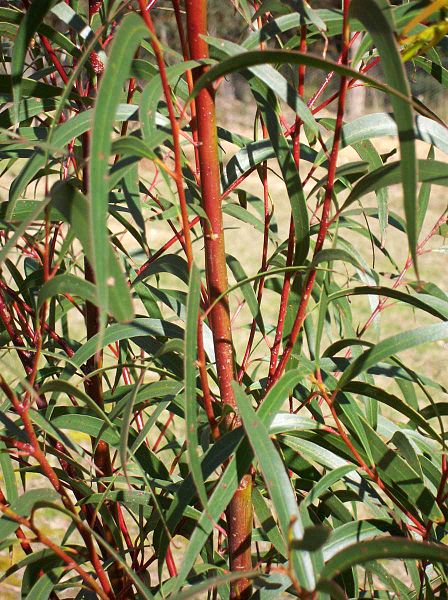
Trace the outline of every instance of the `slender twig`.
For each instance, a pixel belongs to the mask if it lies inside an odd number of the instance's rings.
[[[320,252],[324,244],[329,225],[329,217],[338,158],[348,84],[347,77],[343,76],[340,82],[338,108],[333,144],[328,169],[328,174],[320,225],[314,251],[314,257]],[[299,307],[286,347],[274,373],[268,379],[266,391],[270,389],[275,382],[279,380],[285,369],[306,317],[306,312],[316,278],[317,271],[314,267],[309,273],[303,290]],[[343,9],[343,46],[341,64],[347,64],[350,36],[348,13],[350,0],[344,0]]]

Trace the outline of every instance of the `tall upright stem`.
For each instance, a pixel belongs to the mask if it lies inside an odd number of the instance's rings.
[[[333,189],[335,180],[343,122],[348,84],[348,78],[344,76],[340,79],[338,107],[333,144],[329,161],[327,183],[323,205],[320,225],[314,251],[314,259],[323,247],[330,223],[329,217],[330,213]],[[306,317],[306,312],[316,278],[317,271],[314,267],[310,272],[306,281],[299,307],[291,332],[289,339],[282,356],[273,375],[269,377],[268,383],[266,387],[266,392],[278,381],[284,372]],[[340,62],[343,66],[347,64],[350,39],[349,20],[348,16],[350,0],[343,0],[343,45]]]
[[[205,243],[205,258],[206,274],[210,304],[228,289],[228,285],[221,204],[220,179],[214,91],[211,86],[201,90],[196,99],[196,125],[199,144],[198,153],[203,207],[208,217],[203,223]],[[227,517],[230,566],[231,571],[246,571],[251,569],[251,534],[252,524],[251,475],[247,474],[243,478],[226,512]],[[232,336],[228,297],[224,295],[216,304],[210,314],[210,320],[214,342],[218,379],[222,402],[235,408],[235,399],[232,387],[235,376]],[[200,60],[208,57],[208,47],[202,36],[207,34],[207,0],[185,0],[187,18],[188,40],[191,60]],[[231,599],[245,599],[251,595],[251,586],[249,581],[244,578],[233,584],[231,591]],[[193,77],[195,81],[204,72],[205,66],[194,70]],[[238,422],[234,419],[228,422],[228,427],[234,427]]]

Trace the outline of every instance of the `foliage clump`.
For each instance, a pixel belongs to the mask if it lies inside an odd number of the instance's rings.
[[[0,211],[0,402],[0,528],[2,597],[41,598],[161,599],[218,597],[223,599],[440,598],[448,596],[446,382],[443,378],[448,328],[445,258],[448,131],[438,107],[413,96],[413,86],[424,76],[443,92],[447,85],[446,60],[447,2],[364,0],[312,3],[283,0],[225,1],[20,0],[1,2],[0,149],[2,184]],[[245,88],[244,104],[219,93],[229,77]],[[366,91],[384,100],[389,112],[368,109]]]

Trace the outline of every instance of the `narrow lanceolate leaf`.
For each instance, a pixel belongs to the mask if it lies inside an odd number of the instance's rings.
[[[94,227],[91,222],[87,198],[66,182],[59,182],[51,189],[52,202],[72,228],[76,237],[78,238],[89,261],[93,264],[94,258],[93,245],[91,239],[90,232]],[[109,310],[118,321],[130,321],[134,314],[130,292],[110,241],[106,235],[105,245],[102,250],[103,254],[107,256],[110,282],[110,289]],[[82,291],[89,295],[92,289],[84,287]],[[48,288],[44,292],[45,296],[48,292]],[[95,300],[98,301],[98,293]]]
[[[10,508],[14,513],[27,518],[32,512],[34,508],[43,502],[46,501],[56,500],[59,496],[57,492],[50,488],[41,489],[40,488],[26,492],[13,502],[11,503]],[[0,539],[3,540],[13,533],[17,528],[17,524],[15,520],[9,518],[7,514],[4,514],[0,519]]]
[[[22,75],[23,75],[25,59],[29,44],[38,27],[55,0],[34,0],[26,11],[24,15],[14,42],[11,66],[12,84],[12,88],[14,103],[14,116],[15,124],[17,124],[19,111],[19,105],[21,98]]]
[[[391,85],[385,84],[376,79],[360,73],[356,70],[327,59],[323,59],[312,54],[305,54],[300,52],[287,50],[268,50],[244,52],[223,60],[209,70],[199,78],[192,93],[192,98],[196,97],[200,90],[208,86],[216,80],[226,75],[255,65],[272,64],[284,64],[303,65],[321,70],[325,72],[334,72],[340,75],[356,79],[395,97],[406,103],[412,104],[409,96]]]
[[[448,563],[448,549],[445,545],[433,543],[420,542],[404,538],[391,537],[383,538],[365,541],[355,544],[345,549],[334,556],[325,566],[321,575],[323,579],[331,579],[350,568],[357,565],[373,560],[386,559],[390,560],[395,558],[424,560],[432,562]]]
[[[436,501],[435,497],[427,487],[419,475],[400,455],[387,445],[362,417],[361,423],[367,437],[373,461],[383,482],[396,497],[407,503],[413,512],[416,507],[424,517],[431,521],[438,523],[444,522],[444,516]]]
[[[253,317],[263,335],[265,331],[263,320],[258,302],[253,288],[249,283],[241,284],[241,290]],[[226,261],[231,271],[237,282],[240,282],[248,278],[241,264],[234,256],[228,255]]]
[[[207,507],[207,496],[199,456],[197,394],[196,390],[197,368],[197,342],[198,320],[200,301],[200,273],[193,262],[190,272],[190,280],[187,307],[187,315],[184,346],[184,367],[185,389],[185,409],[187,445],[187,450],[191,473],[203,508]]]
[[[387,392],[380,388],[365,382],[354,381],[346,384],[345,389],[346,391],[372,398],[382,403],[399,412],[409,418],[415,425],[420,427],[424,430],[434,439],[442,443],[441,437],[431,426],[423,416],[408,404],[396,396]]]
[[[253,457],[252,452],[247,440],[243,440],[236,451],[231,457],[224,472],[219,478],[218,482],[209,498],[207,512],[203,512],[192,534],[187,548],[184,554],[182,564],[180,568],[174,589],[173,594],[179,590],[184,583],[204,545],[212,532],[214,527],[214,523],[218,521],[222,513],[230,502],[239,484],[241,477],[241,473],[247,472],[251,464]]]
[[[417,226],[417,234],[419,237],[425,218],[431,193],[432,186],[430,182],[424,182],[420,187],[418,198]],[[435,155],[434,146],[432,145],[428,153],[427,160],[434,160]],[[448,132],[445,128],[445,132],[448,138]]]
[[[189,541],[188,547],[185,553],[176,584],[175,591],[181,587],[214,527],[213,519],[217,521],[229,503],[238,486],[242,473],[247,472],[253,459],[253,454],[250,446],[246,439],[238,440],[238,445],[227,465],[225,470],[214,489],[208,501],[208,513],[203,513]],[[269,427],[275,415],[287,398],[287,394],[304,375],[287,373],[272,389],[260,406],[257,415],[265,427]],[[211,448],[209,452],[210,460],[214,453]],[[201,466],[204,470],[205,458]],[[236,435],[238,431],[231,433]]]
[[[89,182],[89,200],[90,228],[89,232],[92,248],[92,264],[95,274],[97,288],[98,304],[104,316],[108,309],[110,291],[113,285],[111,272],[110,257],[106,250],[108,242],[108,234],[107,225],[109,188],[108,184],[109,158],[111,149],[113,124],[123,84],[127,79],[134,54],[141,41],[148,33],[143,21],[137,14],[131,13],[126,16],[121,23],[115,37],[106,70],[103,76],[96,102],[96,108],[94,113],[90,157]]]
[[[202,582],[194,585],[183,592],[177,593],[169,597],[172,600],[188,600],[200,597],[208,591],[228,583],[244,578],[253,579],[255,578],[260,574],[256,571],[247,571],[245,572],[229,573],[225,575],[217,576],[219,577],[208,578]],[[267,585],[269,585],[269,578],[267,578]]]
[[[94,414],[104,421],[111,429],[115,430],[116,428],[115,424],[111,421],[109,417],[99,405],[86,393],[68,382],[60,380],[48,380],[41,388],[42,393],[55,392],[58,394],[65,394],[74,397],[90,408],[93,414]]]
[[[328,304],[333,301],[344,296],[371,295],[375,295],[388,297],[409,305],[420,309],[443,320],[448,320],[448,302],[440,298],[435,298],[427,294],[419,294],[412,295],[392,288],[388,288],[384,286],[360,286],[350,289],[341,289],[329,295],[328,300]]]
[[[17,484],[15,477],[14,468],[10,454],[6,450],[6,445],[2,440],[0,443],[0,469],[5,491],[5,497],[8,503],[11,503],[17,500],[19,496]]]
[[[302,503],[303,508],[308,506],[314,502],[334,484],[342,479],[346,474],[354,472],[354,469],[352,465],[344,465],[334,469],[325,474],[312,488]]]
[[[246,433],[260,467],[273,504],[285,542],[290,548],[295,574],[301,586],[308,590],[313,590],[315,586],[315,577],[311,560],[309,553],[305,551],[296,551],[291,545],[303,538],[304,528],[294,492],[284,465],[277,450],[270,439],[267,428],[251,406],[250,400],[236,383],[233,385],[238,408]]]
[[[32,210],[28,213],[26,217],[17,227],[14,233],[4,245],[0,251],[0,264],[6,259],[9,253],[15,246],[17,242],[27,229],[32,222],[40,218],[51,199],[47,197],[46,199],[40,202],[34,202]],[[9,209],[9,202],[8,207]]]
[[[313,372],[312,368],[308,369],[302,366],[300,368],[289,371],[283,375],[275,385],[271,388],[257,411],[258,418],[262,420],[266,428],[269,428],[274,418],[281,409],[287,399],[289,394],[293,391],[295,386],[308,374]]]
[[[387,164],[369,173],[357,182],[344,204],[342,210],[346,209],[349,206],[356,200],[368,193],[390,185],[401,183],[403,175],[401,169],[402,161]],[[435,185],[448,186],[448,166],[445,162],[433,160],[421,159],[417,161],[418,163],[418,181]]]
[[[392,115],[380,112],[362,116],[352,122],[344,124],[341,131],[341,148],[369,140],[386,136],[391,136],[396,137],[399,131],[396,123]],[[438,122],[424,116],[416,115],[413,131],[415,138],[425,142],[434,146],[446,154],[448,154],[448,130]],[[316,156],[315,161],[316,164],[322,164],[326,158],[325,153],[322,149]],[[330,147],[332,142],[333,135],[329,139],[325,140],[326,147]]]
[[[390,23],[390,14],[391,8],[387,0],[352,0],[350,7],[350,14],[364,25],[372,37],[381,58],[381,62],[386,82],[410,100],[411,94],[409,85],[394,32]],[[390,97],[398,130],[401,154],[401,167],[404,204],[407,226],[407,232],[411,255],[416,267],[417,227],[416,215],[418,170],[415,141],[413,133],[414,127],[414,122],[411,104],[392,95]]]
[[[296,165],[288,143],[281,128],[279,119],[274,109],[272,100],[266,92],[267,87],[254,84],[254,92],[263,113],[268,133],[278,161],[287,190],[291,206],[291,212],[294,224],[294,231],[296,246],[294,265],[302,265],[306,258],[309,248],[309,220],[307,206],[299,172]]]
[[[45,301],[59,294],[69,294],[94,303],[96,302],[96,296],[95,287],[92,283],[66,272],[65,274],[56,276],[45,283],[39,291],[38,300],[38,308],[40,308]]]
[[[258,66],[248,63],[248,70],[261,82],[268,88],[273,91],[294,110],[304,123],[312,131],[314,135],[318,135],[318,126],[310,110],[294,89],[279,71],[269,65]],[[213,46],[231,56],[238,58],[245,53],[245,48],[233,42],[207,37],[208,43]]]
[[[87,43],[91,41],[95,38],[95,34],[85,20],[66,3],[62,1],[52,8],[51,12],[59,19],[74,31]],[[98,50],[102,50],[100,43],[95,49]]]
[[[387,338],[366,351],[352,362],[345,370],[338,383],[338,389],[344,389],[345,384],[352,380],[360,374],[376,364],[390,357],[395,354],[411,348],[416,347],[424,343],[440,341],[448,338],[448,322],[444,322],[422,327]]]
[[[123,471],[128,483],[128,485],[130,482],[128,470],[129,443],[129,436],[133,414],[133,410],[136,398],[141,387],[144,375],[143,371],[138,382],[134,387],[124,408],[122,422],[120,432],[120,441],[119,445],[120,457]]]
[[[386,518],[382,519],[363,519],[346,523],[333,530],[323,548],[323,553],[326,563],[333,557],[344,550],[362,541],[380,537],[388,534],[392,536],[400,533],[399,528],[392,519]]]

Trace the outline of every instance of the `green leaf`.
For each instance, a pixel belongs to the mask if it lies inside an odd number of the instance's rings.
[[[318,126],[310,110],[294,89],[278,71],[270,66],[255,66],[261,63],[253,63],[249,60],[245,65],[252,74],[261,82],[289,105],[301,119],[306,126],[312,131],[316,137],[318,134]],[[216,48],[221,52],[224,52],[238,60],[245,52],[244,47],[226,40],[209,37],[205,38],[208,43]],[[216,68],[232,59],[228,59],[221,62]],[[215,79],[212,77],[209,81],[209,83]],[[233,70],[240,70],[240,66]],[[198,86],[202,85],[198,82]]]
[[[357,565],[373,560],[385,559],[389,560],[394,559],[417,559],[423,561],[448,563],[448,548],[441,544],[422,542],[401,538],[389,537],[373,540],[369,540],[354,544],[335,555],[325,566],[321,574],[322,579],[331,579],[350,568]]]
[[[358,394],[372,398],[396,410],[410,419],[416,425],[420,427],[424,430],[434,439],[442,443],[441,437],[431,426],[423,416],[409,405],[396,396],[387,392],[380,388],[368,383],[355,381],[346,384],[344,389],[351,393]]]
[[[198,453],[200,447],[198,439],[198,419],[196,381],[197,377],[197,342],[201,281],[199,271],[193,262],[190,271],[190,281],[187,305],[187,315],[184,346],[184,367],[185,389],[185,421],[187,445],[187,451],[190,468],[202,507],[207,511],[207,495],[203,478],[200,459]]]
[[[0,440],[0,466],[1,474],[5,489],[5,498],[9,504],[17,500],[19,495],[12,461],[10,454],[6,450],[6,446],[4,442]]]
[[[36,98],[41,98],[45,99],[54,98],[62,95],[64,91],[62,88],[30,79],[24,77],[21,81],[20,91],[22,99],[25,96],[32,96]],[[13,89],[13,81],[11,76],[9,75],[0,74],[0,95],[8,98],[12,95]],[[71,92],[69,95],[70,98],[88,105],[92,102],[92,98],[85,96],[81,96],[75,92]],[[36,4],[39,0],[35,0]]]
[[[108,187],[109,157],[111,149],[113,123],[118,105],[122,86],[127,78],[134,54],[142,39],[148,36],[148,31],[141,17],[135,13],[130,13],[124,17],[115,35],[106,69],[103,75],[97,97],[93,123],[90,154],[89,183],[89,201],[87,209],[90,216],[88,234],[92,251],[91,264],[95,272],[98,306],[104,315],[108,311],[111,288],[110,279],[115,279],[110,254],[106,250],[108,243],[107,219],[108,215]]]
[[[310,236],[308,210],[300,176],[288,143],[283,133],[273,100],[266,92],[265,85],[258,82],[252,85],[256,99],[263,113],[266,125],[272,145],[276,154],[291,205],[291,212],[294,224],[294,233],[296,245],[294,260],[294,265],[302,265],[307,257],[310,241]]]
[[[81,193],[77,191],[67,182],[58,182],[53,187],[51,191],[53,205],[62,213],[73,229],[76,236],[80,241],[89,262],[93,263],[94,253],[90,235],[93,225],[89,220],[88,200]],[[130,292],[122,271],[108,237],[106,238],[102,251],[108,258],[108,278],[106,284],[110,290],[110,301],[109,308],[115,318],[119,321],[130,321],[134,314]],[[99,302],[98,292],[96,297]]]
[[[39,309],[45,301],[59,294],[68,294],[79,297],[90,302],[95,303],[96,301],[96,295],[95,286],[91,283],[76,276],[70,273],[64,273],[66,274],[56,276],[49,280],[40,288],[39,292],[37,305]]]
[[[360,21],[371,35],[381,58],[381,63],[385,79],[389,86],[395,89],[408,99],[404,101],[394,95],[390,95],[398,130],[401,154],[400,168],[404,197],[404,208],[406,217],[407,233],[411,255],[417,269],[417,228],[416,219],[417,199],[416,192],[418,177],[418,167],[414,135],[413,136],[414,124],[413,113],[410,105],[411,97],[410,88],[394,32],[390,22],[390,14],[391,8],[387,0],[353,0],[350,4],[350,15]]]
[[[222,177],[222,184],[224,191],[240,177],[264,161],[275,157],[276,153],[269,139],[248,142],[244,147],[231,157],[225,166]],[[314,162],[317,153],[312,149],[302,144],[300,148],[300,159],[309,162]],[[224,205],[223,211],[228,212],[228,205]],[[244,213],[238,212],[239,217]],[[258,228],[258,224],[256,225],[253,221],[254,226]],[[290,146],[290,152],[292,152],[292,146]]]
[[[347,199],[341,209],[344,210],[356,200],[370,192],[375,191],[382,187],[388,186],[400,183],[402,179],[401,165],[402,161],[387,164],[380,168],[367,174],[356,183]],[[417,173],[418,181],[425,183],[430,183],[435,185],[448,186],[448,165],[442,161],[420,159],[418,162],[418,169]]]
[[[408,95],[400,91],[393,86],[385,84],[375,79],[362,74],[355,70],[330,60],[320,58],[311,54],[305,54],[294,51],[265,49],[267,50],[245,52],[221,61],[210,69],[199,78],[192,93],[192,98],[196,97],[200,90],[209,86],[216,80],[231,73],[253,66],[267,64],[289,64],[302,65],[318,69],[327,72],[334,72],[340,75],[357,79],[399,99],[406,103],[412,103]]]
[[[16,228],[13,235],[9,238],[0,251],[0,264],[4,261],[9,253],[15,246],[17,242],[27,229],[32,222],[41,216],[51,199],[49,196],[42,201],[34,203],[34,207],[24,220]],[[8,210],[9,208],[9,202],[8,204]]]
[[[63,576],[66,570],[63,566],[56,569],[55,568],[46,570],[39,578],[26,596],[25,600],[47,600],[50,596],[58,582],[59,578]]]
[[[288,548],[272,515],[271,509],[257,487],[254,487],[252,491],[252,500],[255,513],[259,521],[269,540],[282,555],[286,558],[288,555]]]
[[[399,131],[396,123],[392,116],[387,113],[373,113],[371,114],[362,116],[349,123],[344,124],[341,131],[341,149],[365,141],[386,136],[397,136]],[[448,133],[445,127],[439,123],[433,120],[417,114],[413,127],[414,137],[434,146],[446,154],[448,154]],[[315,163],[319,165],[323,163],[326,158],[325,153],[322,149],[316,156]],[[324,141],[327,147],[331,147],[332,137]]]
[[[259,577],[259,573],[257,571],[243,572],[244,571],[236,573],[230,573],[216,577],[209,578],[202,582],[194,585],[183,592],[177,593],[168,597],[172,600],[187,600],[191,598],[198,598],[198,594],[202,594],[225,584],[237,581],[242,578],[254,579],[255,577]],[[267,577],[267,582],[269,582],[269,577]]]
[[[200,552],[213,529],[214,524],[228,505],[239,484],[242,476],[246,474],[252,462],[253,454],[247,440],[238,439],[237,447],[233,446],[231,451],[236,452],[229,462],[208,500],[208,513],[203,513],[191,537],[180,568],[175,590],[179,590],[193,566],[195,560]],[[303,376],[296,372],[294,381],[292,372],[286,374],[270,391],[258,409],[257,417],[268,427],[281,406],[286,399],[285,395],[294,385],[293,381],[298,382]],[[171,517],[175,517],[174,522],[174,527],[180,518],[179,512],[181,504],[177,501],[167,517],[167,523]],[[203,459],[203,470],[210,459],[217,455],[218,445]],[[239,429],[228,434],[228,438],[239,435]],[[214,463],[212,468],[217,468],[221,463],[218,459],[218,464]],[[185,493],[182,489],[182,494],[180,502],[184,500]],[[226,441],[225,436],[218,441],[223,443]]]
[[[262,316],[256,295],[252,287],[249,283],[243,283],[240,288],[242,292],[253,317],[262,333],[264,334],[265,330]],[[247,277],[245,272],[239,261],[233,255],[227,255],[226,261],[234,277],[237,282],[245,281]]]
[[[302,502],[302,506],[307,507],[314,502],[333,485],[346,475],[354,471],[352,465],[344,465],[334,469],[324,475],[313,487]]]
[[[392,288],[388,288],[384,286],[360,286],[350,289],[344,289],[331,293],[328,297],[328,303],[329,303],[341,297],[356,295],[375,295],[389,297],[423,310],[428,313],[443,320],[448,320],[448,304],[445,300],[436,299],[426,294],[408,294]]]
[[[12,88],[14,104],[15,124],[18,125],[19,105],[21,98],[21,93],[26,91],[22,87],[24,65],[26,53],[30,42],[38,27],[51,7],[55,0],[34,0],[26,10],[23,16],[13,47],[11,66]]]
[[[430,182],[426,182],[421,185],[419,192],[417,206],[418,204],[417,225],[417,235],[420,235],[426,214],[428,206],[432,187]],[[432,144],[427,157],[427,160],[434,160],[435,154],[434,147]]]
[[[128,469],[129,447],[129,436],[130,428],[133,416],[133,410],[135,401],[142,385],[142,381],[145,373],[143,371],[137,383],[134,387],[130,394],[124,407],[122,423],[119,432],[120,436],[119,449],[121,462],[125,478],[130,486]],[[134,457],[134,451],[132,451],[131,461]]]
[[[182,564],[179,570],[175,586],[172,592],[174,594],[180,589],[192,568],[196,559],[213,530],[214,523],[218,521],[222,513],[230,502],[239,484],[243,475],[247,473],[252,461],[252,453],[249,444],[239,440],[240,444],[235,454],[230,460],[208,500],[208,512],[203,512],[190,538],[188,546],[184,554]]]
[[[444,522],[444,516],[436,501],[436,499],[417,472],[382,440],[366,421],[361,418],[362,425],[368,438],[373,459],[373,463],[376,467],[381,478],[385,484],[398,498],[407,503],[413,508],[417,508],[423,515],[433,522],[440,523]]]
[[[329,561],[336,555],[351,547],[355,544],[374,538],[382,536],[380,540],[389,539],[384,537],[385,534],[399,534],[399,529],[392,519],[363,519],[344,524],[334,529],[323,548],[323,552],[325,561]]]
[[[289,394],[292,393],[296,385],[308,374],[313,374],[313,368],[308,369],[301,365],[300,368],[288,371],[279,379],[266,395],[257,412],[257,417],[262,420],[266,427],[270,427],[274,419],[288,398]]]
[[[60,380],[47,380],[41,388],[41,393],[51,392],[62,393],[76,398],[92,410],[92,412],[105,422],[111,429],[115,430],[116,426],[110,419],[109,417],[91,397],[83,391],[68,382]]]
[[[10,186],[8,209],[6,213],[6,218],[10,220],[15,208],[15,204],[23,191],[40,169],[44,167],[48,158],[46,153],[40,148],[38,148],[31,159],[28,160]],[[51,142],[54,147],[63,148],[72,140],[80,136],[85,132],[90,130],[93,114],[93,110],[85,110],[74,116],[55,128],[51,136]],[[137,107],[125,104],[119,104],[117,108],[115,117],[119,121],[127,121],[135,118],[138,111]]]
[[[364,270],[363,266],[359,262],[354,254],[340,248],[323,249],[315,256],[310,264],[310,270],[315,268],[318,265],[324,262],[340,261],[345,262],[351,264],[362,271]]]
[[[93,31],[79,13],[74,11],[69,5],[64,2],[58,2],[58,4],[52,8],[51,12],[59,19],[74,31],[87,43],[94,40],[95,36]],[[102,50],[101,46],[99,43],[95,48],[96,51]]]
[[[278,452],[270,439],[268,431],[263,422],[253,409],[248,398],[235,382],[233,386],[239,412],[241,416],[247,436],[257,459],[272,501],[273,507],[277,515],[285,543],[289,546],[293,543],[302,539],[304,535],[304,528],[294,493],[287,472]],[[311,559],[307,551],[292,551],[292,558],[295,574],[301,586],[309,590],[314,590],[315,580]]]
[[[35,506],[40,504],[45,501],[50,501],[58,499],[59,495],[54,489],[48,488],[43,489],[39,488],[23,493],[18,499],[11,503],[10,508],[13,512],[23,517],[29,517]],[[10,535],[15,532],[18,527],[17,523],[6,515],[3,515],[0,520],[0,539],[5,539]]]
[[[384,360],[397,353],[415,347],[424,343],[433,342],[443,340],[448,338],[448,322],[445,322],[422,327],[395,335],[380,342],[373,347],[367,350],[350,364],[344,372],[337,385],[337,389],[344,389],[344,385],[379,362]]]
[[[99,334],[91,338],[82,346],[79,349],[72,358],[71,362],[79,366],[85,363],[88,359],[94,355],[98,348],[98,343],[101,342],[103,347],[114,342],[129,339],[148,336],[157,336],[181,339],[183,338],[183,331],[178,325],[165,321],[157,319],[145,318],[137,318],[126,324],[114,324],[108,327],[103,334]]]

